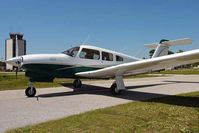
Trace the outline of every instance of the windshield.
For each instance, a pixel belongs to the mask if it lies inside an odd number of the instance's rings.
[[[70,56],[75,57],[76,56],[78,52],[80,47],[76,47],[72,48],[63,52],[61,53],[63,53]]]

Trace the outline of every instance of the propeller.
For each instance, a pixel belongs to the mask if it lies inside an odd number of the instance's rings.
[[[15,75],[16,73],[16,79],[17,79],[19,67],[21,63],[18,59],[16,62],[15,62],[17,66],[16,65],[15,73],[16,71]],[[18,49],[19,45],[18,47],[19,43],[18,45],[18,36],[16,34],[16,40],[15,38],[16,44],[16,57],[18,57],[18,51],[19,53]]]
[[[18,72],[18,67],[15,68],[15,74],[17,80]]]
[[[20,69],[23,61],[23,57],[20,58],[16,57],[14,58],[13,58],[3,61],[5,63],[9,63],[7,64],[13,65],[15,72],[15,76],[17,80],[17,78],[19,69]]]
[[[16,65],[15,70],[16,80],[18,75],[18,71],[19,71],[21,67],[21,63],[23,62],[23,57],[20,58],[20,59],[15,62],[17,66]]]

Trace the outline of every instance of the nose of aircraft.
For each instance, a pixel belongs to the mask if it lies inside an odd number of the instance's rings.
[[[23,61],[23,57],[13,57],[15,58],[11,58],[7,60],[6,59],[6,63],[7,63],[14,66],[18,67],[22,65]]]

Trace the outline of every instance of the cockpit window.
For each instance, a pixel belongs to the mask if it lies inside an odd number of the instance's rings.
[[[61,52],[72,57],[75,57],[77,54],[80,48],[81,47],[76,47],[72,48],[63,52]]]

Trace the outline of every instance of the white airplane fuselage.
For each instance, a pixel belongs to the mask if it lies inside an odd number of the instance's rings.
[[[78,78],[75,74],[75,73],[100,69],[107,67],[113,66],[124,63],[136,61],[140,60],[140,59],[133,57],[120,53],[105,49],[97,47],[85,45],[81,45],[80,47],[75,47],[64,52],[59,54],[38,54],[26,55],[14,58],[6,61],[14,66],[18,66],[22,67],[25,71],[26,72],[26,76],[29,77],[31,82],[52,82],[54,78]]]
[[[192,43],[192,40],[188,38],[174,40],[170,40],[161,39],[160,43],[150,44],[149,46],[155,47],[156,49],[151,59],[146,59],[144,60],[140,59],[120,53],[105,49],[93,46],[83,45],[76,47],[74,47],[59,54],[42,54],[26,55],[13,58],[7,60],[6,62],[14,66],[18,69],[20,67],[25,70],[25,74],[29,79],[29,83],[28,87],[25,91],[26,96],[31,97],[35,96],[36,90],[32,83],[35,82],[53,82],[54,78],[73,78],[75,79],[73,83],[74,88],[81,88],[82,84],[80,78],[97,78],[101,79],[114,78],[115,80],[111,86],[110,90],[113,95],[117,95],[121,93],[122,90],[125,90],[125,84],[124,86],[123,76],[140,74],[159,70],[177,66],[195,63],[199,61],[199,49],[189,51],[175,54],[171,55],[167,55],[169,50],[169,46],[189,44]]]

